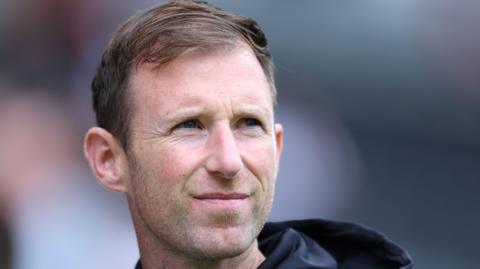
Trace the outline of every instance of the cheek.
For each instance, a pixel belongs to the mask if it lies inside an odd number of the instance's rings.
[[[275,150],[272,144],[267,142],[259,143],[250,143],[242,143],[242,151],[246,164],[249,168],[259,179],[264,180],[273,179],[276,164],[275,159]]]
[[[177,208],[183,201],[181,193],[185,182],[184,171],[180,161],[169,153],[162,155],[150,155],[150,158],[143,158],[142,160],[136,160],[141,162],[141,165],[137,165],[132,176],[134,187],[134,198],[144,219],[156,219],[161,222],[161,219],[169,216],[175,212]],[[147,157],[148,155],[143,156]]]
[[[171,147],[159,149],[152,148],[152,150],[146,155],[145,162],[148,166],[151,173],[150,173],[154,180],[163,185],[164,188],[175,185],[183,184],[198,166],[199,160],[199,154],[190,148],[177,146],[175,147]]]
[[[273,200],[275,185],[275,151],[272,145],[267,143],[258,143],[249,146],[248,151],[244,151],[244,163],[246,167],[253,175],[259,188],[257,195],[259,195],[257,199],[261,203],[258,206],[259,212],[265,212],[262,214],[267,214],[270,210]]]

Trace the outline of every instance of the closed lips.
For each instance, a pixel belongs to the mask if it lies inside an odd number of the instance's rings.
[[[199,196],[194,196],[195,199],[204,200],[240,200],[245,199],[249,197],[249,195],[241,193],[231,193],[227,194],[221,193],[206,193],[208,194],[197,195]]]

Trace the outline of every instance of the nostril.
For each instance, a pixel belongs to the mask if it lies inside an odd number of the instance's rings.
[[[228,170],[225,174],[224,172],[224,177],[228,179],[232,179],[236,177],[240,172],[243,167],[243,165],[241,164],[237,167],[231,168],[233,169],[228,169]]]
[[[241,171],[243,167],[243,163],[240,156],[237,152],[217,151],[209,156],[206,162],[206,167],[209,172],[216,173],[227,179],[232,179]]]

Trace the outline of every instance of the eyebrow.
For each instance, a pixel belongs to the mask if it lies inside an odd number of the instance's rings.
[[[259,115],[267,119],[271,114],[269,110],[263,107],[259,106],[249,105],[244,105],[246,106],[242,106],[239,110],[238,108],[237,111],[234,111],[234,115],[246,116],[251,115],[255,115],[255,116]]]
[[[164,125],[170,126],[176,123],[180,120],[198,117],[203,115],[206,114],[204,109],[200,106],[190,106],[186,107],[179,107],[181,108],[175,110],[169,111],[167,115],[160,118],[158,122],[159,124]]]
[[[158,120],[158,124],[162,126],[170,126],[179,123],[179,121],[194,118],[198,118],[205,117],[214,113],[211,108],[198,105],[189,105],[191,106],[181,104],[179,109],[169,111],[167,115]],[[271,113],[268,109],[260,106],[246,104],[238,107],[233,110],[234,117],[245,116],[257,116],[261,117],[267,121]]]

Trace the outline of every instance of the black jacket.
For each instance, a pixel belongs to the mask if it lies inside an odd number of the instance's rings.
[[[377,232],[356,224],[337,222],[317,219],[313,220],[291,221],[287,222],[267,223],[258,238],[260,250],[267,259],[260,265],[259,269],[307,269],[311,268],[328,269],[409,269],[413,268],[411,259],[407,253],[384,236]],[[140,260],[134,269],[141,269]]]
[[[302,269],[310,268],[333,269],[409,269],[413,268],[411,259],[407,253],[388,239],[384,235],[356,224],[330,221],[316,219],[318,220],[310,220],[270,223],[266,225],[259,236],[259,246],[266,259],[258,269]]]

